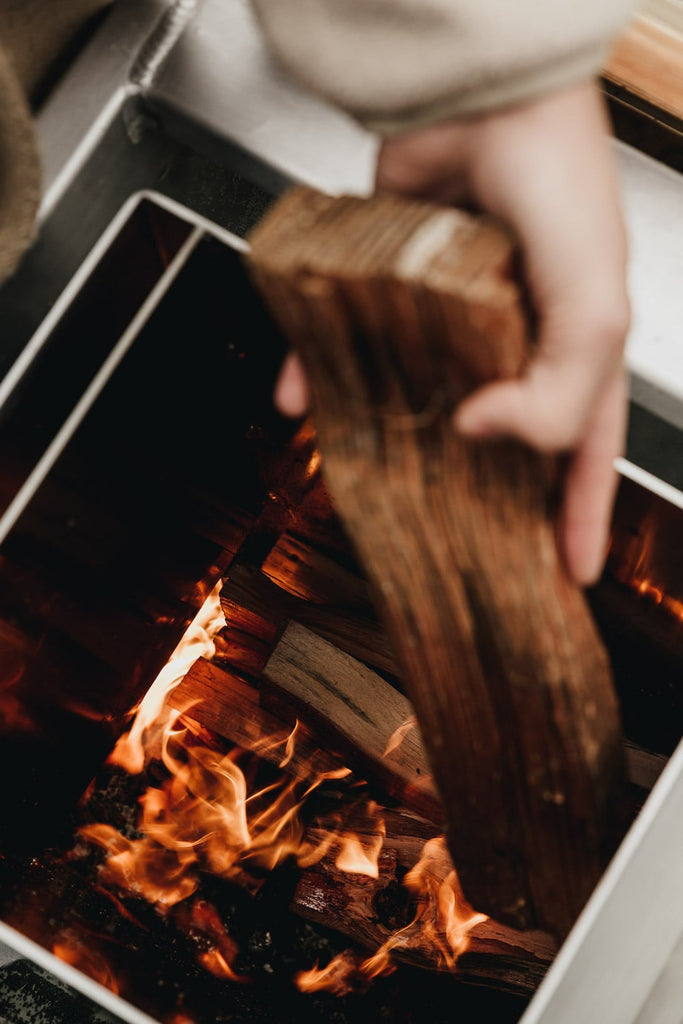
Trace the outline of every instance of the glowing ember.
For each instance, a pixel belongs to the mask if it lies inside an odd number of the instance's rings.
[[[116,994],[120,993],[118,983],[110,967],[103,956],[71,932],[65,932],[53,946],[52,952],[63,961],[80,970]]]

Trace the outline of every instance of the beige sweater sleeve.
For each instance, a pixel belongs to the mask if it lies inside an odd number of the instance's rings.
[[[424,122],[474,114],[523,101],[592,76],[599,70],[611,41],[633,14],[637,0],[251,0],[271,50],[295,77],[353,114],[370,128],[385,134]]]

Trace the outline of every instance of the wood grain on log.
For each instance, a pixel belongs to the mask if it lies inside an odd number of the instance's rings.
[[[278,675],[279,651],[264,692],[228,670],[199,657],[169,697],[170,706],[188,713],[206,727],[231,742],[248,750],[258,748],[261,756],[275,765],[281,762],[281,752],[274,747],[262,746],[262,738],[285,734],[298,721],[295,749],[286,769],[300,776],[313,763],[322,771],[334,771],[346,765],[359,775],[366,774],[375,786],[380,782],[372,773],[372,765],[381,760],[387,793],[393,793],[403,806],[396,812],[402,816],[409,851],[414,854],[414,843],[438,834],[443,817],[437,794],[428,776],[423,779],[423,792],[404,786],[399,774],[386,782],[397,764],[405,777],[412,781],[425,770],[426,758],[421,737],[410,701],[377,676],[373,678],[374,707],[370,714],[377,718],[376,707],[392,708],[394,721],[409,725],[407,730],[397,729],[396,738],[398,745],[392,757],[380,758],[389,729],[381,720],[376,734],[370,734],[364,705],[367,696],[361,691],[345,704],[341,716],[338,705],[344,701],[339,652],[330,651],[328,644],[301,628],[308,647],[318,645],[327,655],[324,660],[325,684],[303,692],[305,684],[295,686],[291,694],[286,687],[291,671]],[[624,747],[628,778],[633,790],[633,817],[667,764],[667,758],[626,741]],[[418,811],[426,808],[431,818],[423,818]],[[363,665],[354,676],[363,679]],[[289,631],[286,639],[291,643],[294,633]],[[310,723],[313,719],[318,723],[314,732]],[[342,726],[346,739],[340,736]],[[400,749],[400,762],[395,754]]]
[[[430,769],[410,703],[402,694],[367,667],[297,623],[290,623],[279,640],[263,672],[264,700],[269,707],[282,708],[275,696],[285,694],[285,705],[295,709],[315,731],[316,735],[339,751],[351,767],[364,777],[377,781],[387,792],[432,821],[443,823],[444,812],[433,782]]]
[[[281,535],[263,563],[261,567],[266,576],[293,596],[321,605],[333,605],[356,610],[365,616],[374,617],[375,613],[368,584],[361,576],[315,548],[298,536],[286,532]]]
[[[276,630],[281,630],[289,619],[295,619],[352,656],[381,671],[394,676],[398,669],[387,634],[379,625],[374,614],[370,617],[365,610],[346,606],[342,603],[333,606],[313,603],[289,593],[254,566],[235,562],[231,567],[221,594],[221,601],[229,624],[233,609],[240,608],[239,621],[244,623],[244,611],[252,613]],[[255,629],[264,631],[261,623],[255,623]]]
[[[279,765],[283,760],[283,745],[273,743],[278,739],[283,740],[291,731],[293,724],[260,706],[258,690],[239,678],[204,659],[200,658],[195,662],[179,685],[172,691],[169,700],[171,706],[195,718],[204,726],[238,746],[256,752],[267,761]],[[300,724],[297,730],[294,756],[289,759],[288,770],[299,776],[314,771],[334,771],[344,766],[340,756],[321,748],[306,725]]]
[[[513,281],[514,246],[504,231],[484,219],[394,197],[332,199],[308,189],[294,189],[280,200],[251,235],[249,261],[254,282],[304,363],[327,487],[370,579],[415,710],[448,819],[448,841],[466,896],[477,909],[521,927],[543,926],[562,936],[569,929],[597,881],[621,833],[623,762],[619,715],[608,661],[581,592],[569,582],[557,554],[555,512],[559,464],[513,441],[470,443],[456,434],[451,425],[452,410],[465,395],[488,380],[518,376],[530,355],[528,328],[518,285]]]

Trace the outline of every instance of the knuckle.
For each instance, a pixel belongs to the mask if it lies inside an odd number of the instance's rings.
[[[627,295],[615,299],[609,303],[601,302],[593,311],[591,317],[592,328],[596,335],[615,348],[621,348],[630,329],[631,323],[631,306]]]

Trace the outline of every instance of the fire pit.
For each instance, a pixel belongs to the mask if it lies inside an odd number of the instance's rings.
[[[104,130],[71,142],[78,161],[53,146],[41,237],[0,302],[7,340],[3,391],[0,583],[0,752],[7,789],[0,866],[0,935],[30,958],[0,967],[0,1016],[29,989],[55,1006],[56,1020],[104,1019],[102,1006],[127,1021],[196,1022],[231,1020],[438,1021],[487,1010],[498,1021],[540,1020],[571,971],[577,941],[589,944],[612,885],[560,952],[547,935],[507,930],[465,906],[441,841],[439,808],[386,638],[374,616],[366,583],[325,494],[311,425],[287,423],[273,411],[270,395],[284,345],[248,285],[240,257],[241,235],[258,220],[283,179],[262,163],[236,154],[178,103],[173,67],[188,44],[187,22],[159,20],[142,4],[140,18],[169,45],[167,63],[134,64],[139,95],[123,97]],[[683,497],[629,463],[623,463],[610,562],[590,601],[614,665],[628,743],[634,828],[657,814],[659,786],[647,797],[680,739],[683,584],[678,545]],[[278,667],[283,645],[322,675],[320,702],[289,687]],[[646,995],[682,929],[673,923],[648,977],[633,972]],[[67,80],[42,122],[48,140],[69,97]],[[61,988],[59,972],[97,1007]],[[344,690],[339,679],[362,679],[362,689]],[[161,686],[165,693],[150,712],[151,695]],[[627,871],[629,834],[618,871]]]

